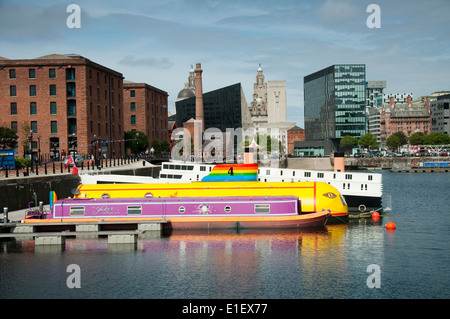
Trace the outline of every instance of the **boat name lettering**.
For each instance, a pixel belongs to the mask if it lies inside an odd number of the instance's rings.
[[[120,213],[120,211],[118,209],[114,208],[111,206],[103,205],[105,206],[97,206],[92,213],[94,215],[106,215],[115,214],[119,215]]]

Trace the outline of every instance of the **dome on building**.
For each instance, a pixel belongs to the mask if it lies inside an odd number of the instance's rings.
[[[195,97],[195,93],[192,90],[188,89],[185,88],[180,91],[177,97],[177,101],[180,100],[192,97]]]

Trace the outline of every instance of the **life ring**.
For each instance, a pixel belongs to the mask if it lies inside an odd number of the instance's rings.
[[[373,166],[374,166],[374,162],[371,162],[370,165]]]
[[[361,212],[365,212],[366,210],[366,206],[364,204],[360,204],[362,205],[359,205],[358,210]]]
[[[413,163],[413,167],[416,167],[418,165],[415,163]]]

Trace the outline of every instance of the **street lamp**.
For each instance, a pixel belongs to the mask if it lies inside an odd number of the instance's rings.
[[[33,130],[30,130],[29,133],[30,133],[29,140],[29,151],[31,159],[31,172],[34,172],[33,163],[33,157],[32,148],[33,134]]]
[[[41,152],[40,145],[40,136],[38,135],[37,139],[38,137],[38,160],[39,164],[41,163],[41,159],[40,150]]]

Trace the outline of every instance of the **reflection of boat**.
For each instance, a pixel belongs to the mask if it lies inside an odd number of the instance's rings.
[[[264,183],[256,181],[252,182],[245,182],[237,181],[235,182],[202,182],[182,183],[178,184],[174,183],[132,184],[102,184],[80,185],[77,190],[79,198],[99,198],[103,197],[116,198],[124,198],[135,197],[139,198],[150,197],[198,197],[202,196],[209,197],[252,196],[294,196],[301,200],[302,213],[312,213],[323,210],[331,210],[331,221],[341,221],[348,217],[348,207],[342,195],[332,186],[326,183],[314,182],[293,182],[289,183],[277,182],[270,182]]]
[[[257,180],[261,182],[322,182],[327,183],[333,186],[344,196],[349,208],[349,212],[358,211],[363,207],[368,210],[379,210],[382,206],[382,175],[378,173],[356,172],[338,172],[323,170],[293,169],[283,168],[259,167],[257,171]],[[213,164],[175,161],[162,163],[160,174],[158,178],[124,175],[97,175],[94,173],[87,173],[80,175],[82,185],[83,184],[144,183],[188,183],[196,181],[200,181],[206,176],[219,167],[227,173],[231,166],[237,164]]]
[[[22,222],[27,223],[38,223],[120,221],[125,223],[131,221],[167,221],[170,228],[178,229],[189,228],[277,228],[325,226],[330,211],[322,211],[310,213],[303,213],[298,198],[294,196],[230,196],[228,197],[176,197],[154,198],[111,198],[89,199],[67,199],[54,202],[51,212],[47,214],[30,214]]]

